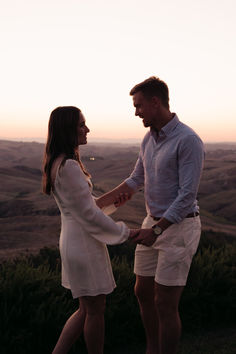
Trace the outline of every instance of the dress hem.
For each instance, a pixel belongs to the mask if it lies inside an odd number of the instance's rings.
[[[106,295],[112,293],[116,287],[116,285],[112,287],[108,288],[106,288],[95,290],[85,290],[81,291],[81,290],[76,291],[72,291],[70,287],[66,285],[62,284],[63,287],[71,291],[72,295],[72,296],[74,299],[79,297],[86,296],[95,296],[103,294]]]

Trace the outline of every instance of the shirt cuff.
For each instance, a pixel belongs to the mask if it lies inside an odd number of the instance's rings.
[[[183,217],[176,215],[174,215],[170,213],[167,211],[163,214],[162,218],[163,217],[169,221],[174,224],[179,223],[184,219]]]
[[[133,179],[129,178],[127,178],[127,179],[123,181],[131,188],[135,191],[137,191],[139,188],[138,184],[133,181]]]

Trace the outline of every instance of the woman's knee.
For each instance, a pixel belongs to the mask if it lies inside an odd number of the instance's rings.
[[[83,307],[87,314],[92,315],[104,314],[105,310],[106,302],[106,296],[104,295],[99,295],[97,296],[86,296],[82,298]]]

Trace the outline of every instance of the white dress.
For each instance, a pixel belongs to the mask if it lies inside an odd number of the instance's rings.
[[[123,222],[115,222],[98,208],[92,196],[88,182],[78,163],[74,160],[68,159],[57,171],[54,185],[53,194],[61,213],[61,231],[59,244],[62,263],[62,285],[67,288],[71,289],[72,295],[75,298],[83,296],[92,296],[111,293],[116,285],[114,279],[109,256],[106,244],[120,244],[127,240],[129,234],[129,230]]]

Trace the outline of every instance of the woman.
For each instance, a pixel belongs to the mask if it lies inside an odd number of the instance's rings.
[[[94,199],[91,194],[90,176],[80,160],[78,146],[87,143],[87,135],[89,130],[86,125],[84,116],[78,108],[70,106],[59,107],[52,111],[49,122],[48,135],[45,152],[43,183],[43,191],[47,194],[53,194],[61,213],[60,251],[62,263],[62,285],[71,290],[73,298],[79,298],[79,308],[66,322],[59,339],[54,349],[53,354],[67,353],[72,345],[83,331],[87,349],[89,354],[102,354],[104,339],[104,314],[106,294],[111,293],[116,286],[113,276],[106,244],[118,244],[136,236],[139,230],[129,230],[123,222],[115,222],[98,208]]]

